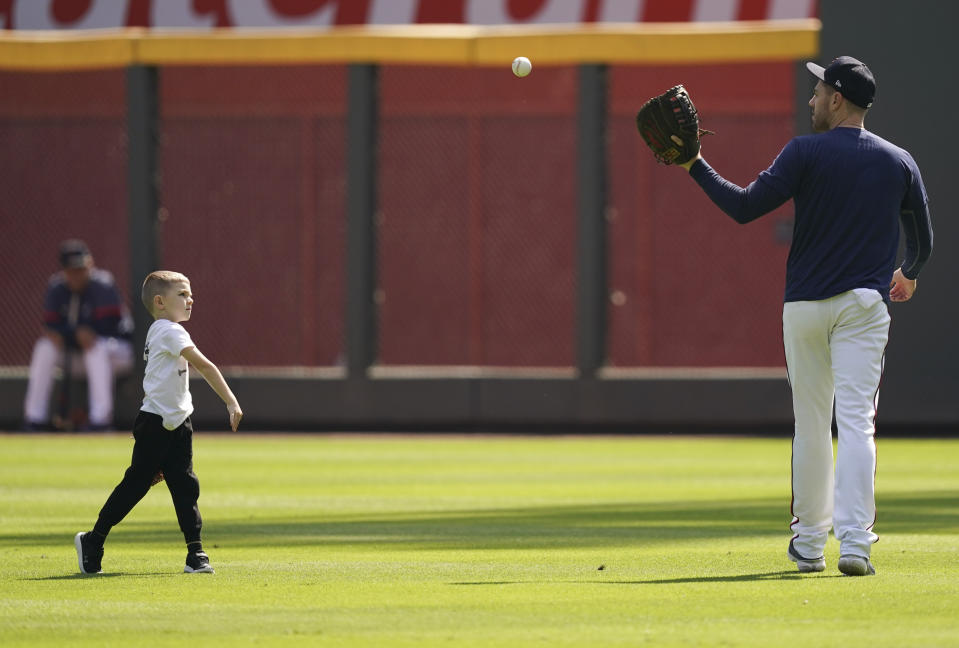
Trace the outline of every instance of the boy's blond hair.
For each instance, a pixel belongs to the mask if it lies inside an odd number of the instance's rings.
[[[167,293],[174,283],[183,282],[190,283],[189,279],[181,273],[173,271],[154,271],[149,274],[144,281],[141,291],[141,300],[151,315],[155,315],[153,308],[154,297],[157,295],[163,295]]]

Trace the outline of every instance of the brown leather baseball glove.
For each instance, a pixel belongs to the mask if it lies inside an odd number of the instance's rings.
[[[637,113],[636,121],[639,132],[660,163],[667,164],[683,164],[696,157],[700,150],[700,136],[713,132],[700,128],[698,113],[684,85],[677,85],[660,95],[649,99]]]

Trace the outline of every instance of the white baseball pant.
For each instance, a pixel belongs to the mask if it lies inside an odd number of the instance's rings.
[[[82,352],[82,367],[79,361],[80,352],[74,351],[76,359],[71,364],[71,374],[78,376],[85,372],[87,378],[89,402],[87,415],[91,425],[108,425],[112,423],[114,378],[116,374],[128,372],[133,369],[133,347],[129,341],[115,338],[100,337],[91,349]],[[52,340],[44,336],[37,340],[32,353],[27,391],[24,406],[24,418],[27,423],[47,423],[50,419],[49,409],[55,369],[63,366],[63,350],[58,349]]]
[[[783,313],[784,344],[795,418],[795,430],[792,448],[792,503],[794,547],[804,557],[822,556],[830,527],[839,541],[841,555],[851,554],[869,558],[872,544],[879,539],[871,530],[875,521],[875,483],[876,455],[874,437],[879,389],[890,322],[888,310],[879,292],[869,289],[855,289],[828,299],[785,303]],[[833,468],[832,422],[834,403],[838,440],[837,459]]]

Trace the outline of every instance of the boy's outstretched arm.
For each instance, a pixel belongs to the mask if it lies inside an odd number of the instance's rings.
[[[195,347],[189,347],[180,353],[204,378],[226,405],[229,414],[231,428],[235,433],[243,415],[242,411],[236,398],[226,382],[218,368]]]

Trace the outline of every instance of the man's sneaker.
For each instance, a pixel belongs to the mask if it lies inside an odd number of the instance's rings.
[[[838,567],[839,571],[848,576],[858,576],[875,575],[875,570],[869,559],[860,556],[848,554],[841,556],[838,562]]]
[[[822,555],[817,558],[807,558],[800,555],[794,548],[794,543],[795,537],[790,542],[787,554],[789,559],[797,564],[798,571],[802,573],[817,572],[825,571],[825,559]]]
[[[184,570],[185,573],[214,573],[214,570],[210,564],[208,555],[202,551],[188,553]]]
[[[76,534],[75,539],[75,546],[77,553],[80,571],[85,574],[95,574],[102,573],[101,564],[104,551],[102,545],[95,545],[89,540],[90,532],[81,532]]]

